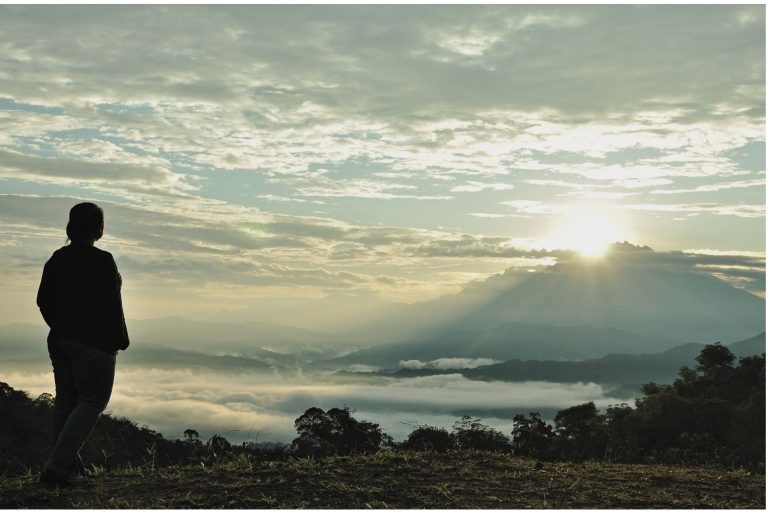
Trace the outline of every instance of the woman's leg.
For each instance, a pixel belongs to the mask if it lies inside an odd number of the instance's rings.
[[[74,374],[72,367],[72,362],[68,354],[55,339],[48,343],[49,354],[53,367],[55,386],[55,398],[53,416],[53,445],[55,446],[61,431],[69,416],[77,403],[77,391],[75,387]]]
[[[67,340],[56,340],[57,345],[65,351],[71,362],[73,385],[77,396],[76,403],[61,427],[56,443],[46,464],[46,468],[72,478],[79,476],[79,451],[96,424],[101,414],[106,407],[111,395],[115,369],[115,355],[78,342]]]

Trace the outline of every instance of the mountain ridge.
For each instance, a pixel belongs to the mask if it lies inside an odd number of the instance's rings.
[[[709,339],[731,340],[744,339],[765,328],[765,300],[700,271],[681,257],[627,244],[616,244],[605,258],[594,260],[575,258],[559,262],[553,266],[536,268],[525,271],[512,268],[481,281],[468,284],[461,292],[429,301],[400,307],[395,314],[349,333],[352,337],[370,337],[372,345],[384,341],[394,342],[439,337],[458,331],[477,329],[515,321],[563,326],[586,324],[598,327],[611,327],[651,337],[665,337],[686,342]]]
[[[329,364],[363,364],[383,366],[392,366],[403,360],[434,360],[440,358],[489,358],[507,360],[514,358],[564,360],[580,360],[602,356],[623,349],[637,349],[643,347],[652,352],[671,348],[681,344],[680,340],[647,337],[626,331],[608,327],[597,328],[588,325],[570,326],[565,327],[548,324],[534,324],[522,322],[508,322],[501,325],[484,330],[458,332],[430,339],[378,346],[362,350],[328,361]]]
[[[433,368],[417,369],[400,369],[394,372],[381,371],[373,374],[404,378],[409,378],[442,374],[460,374],[469,379],[489,381],[543,381],[564,383],[587,382],[623,387],[636,386],[635,395],[639,395],[639,385],[648,382],[670,382],[676,378],[680,368],[684,366],[692,367],[696,365],[695,358],[706,344],[686,343],[659,353],[639,354],[613,353],[599,358],[579,361],[511,360],[499,363],[471,368],[445,370]],[[766,334],[763,332],[753,337],[725,345],[738,357],[754,356],[765,352]]]

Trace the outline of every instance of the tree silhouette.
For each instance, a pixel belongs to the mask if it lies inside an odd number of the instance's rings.
[[[518,455],[536,458],[541,458],[547,455],[555,435],[554,431],[551,426],[544,421],[538,412],[530,412],[527,417],[521,414],[515,415],[513,419],[512,442],[514,453]]]
[[[199,439],[199,432],[193,429],[185,429],[183,433],[184,436],[186,440],[193,441],[191,440]]]
[[[455,444],[454,437],[445,429],[426,425],[418,427],[410,433],[406,439],[401,443],[401,447],[406,450],[444,452],[454,448]]]
[[[711,374],[721,369],[731,369],[736,358],[734,354],[726,347],[717,342],[713,345],[707,345],[695,359],[698,363],[697,370],[703,374]]]
[[[510,451],[512,447],[510,441],[504,434],[497,430],[481,423],[479,419],[474,419],[470,416],[465,415],[454,423],[452,434],[458,449],[490,450],[493,451]]]
[[[292,441],[291,448],[297,455],[319,457],[335,454],[339,455],[374,452],[392,443],[390,437],[382,432],[379,425],[366,421],[358,421],[352,416],[349,408],[332,408],[326,412],[320,408],[313,407],[306,410],[304,414],[297,418],[294,424],[299,436]]]
[[[606,433],[604,427],[604,417],[599,414],[594,402],[588,402],[559,411],[554,418],[555,428],[558,444],[558,452],[567,459],[578,459],[601,457],[605,450]]]

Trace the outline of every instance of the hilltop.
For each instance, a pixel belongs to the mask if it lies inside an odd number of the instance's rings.
[[[495,453],[467,451],[442,454],[382,451],[375,454],[265,462],[245,458],[209,466],[173,466],[160,469],[115,471],[95,476],[87,488],[55,490],[44,489],[31,475],[0,481],[0,508],[347,508],[724,508],[765,508],[765,476],[740,471],[726,471],[709,468],[595,463],[564,463],[544,462]]]
[[[602,259],[564,258],[552,266],[528,270],[509,268],[504,272],[466,285],[459,293],[389,310],[389,316],[356,329],[348,336],[370,341],[378,338],[384,343],[430,340],[442,343],[442,339],[454,333],[488,330],[510,323],[567,327],[586,325],[598,328],[609,328],[655,339],[663,338],[681,342],[742,340],[762,331],[765,325],[765,300],[702,271],[695,264],[713,263],[708,260],[695,261],[690,255],[677,252],[655,252],[650,248],[615,243]],[[624,351],[617,342],[609,352]],[[669,349],[674,343],[662,348],[653,343],[654,350]],[[582,359],[596,356],[583,355],[572,359]]]

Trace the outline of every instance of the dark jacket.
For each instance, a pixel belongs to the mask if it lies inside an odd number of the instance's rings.
[[[50,328],[49,338],[63,338],[75,340],[109,352],[127,349],[129,342],[122,305],[121,294],[122,280],[112,255],[91,245],[73,243],[55,251],[45,265],[37,297],[37,303],[46,322]]]

